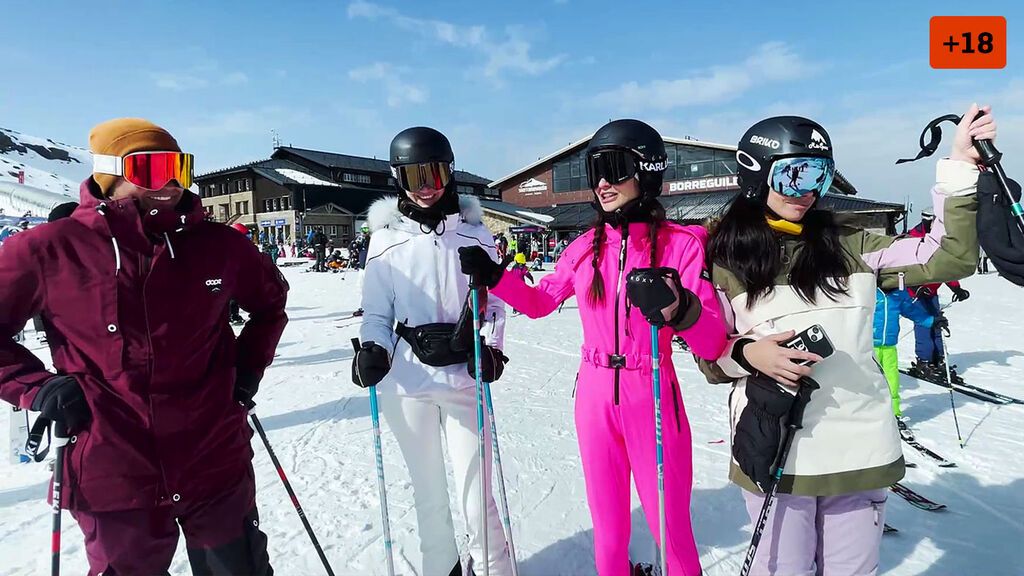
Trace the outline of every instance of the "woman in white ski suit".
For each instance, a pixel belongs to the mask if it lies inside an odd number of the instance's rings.
[[[396,322],[412,327],[433,323],[457,323],[469,293],[469,278],[460,271],[458,247],[482,246],[497,260],[492,234],[481,222],[482,210],[476,197],[459,197],[459,213],[446,216],[434,230],[400,213],[396,197],[386,197],[372,204],[367,218],[372,234],[366,263],[362,301],[364,317],[360,333],[363,342],[375,342],[388,349],[392,368],[377,386],[384,418],[397,440],[412,479],[424,576],[461,575],[448,491],[443,446],[445,443],[454,475],[456,495],[467,527],[472,564],[482,567],[482,529],[475,381],[463,363],[440,367],[427,366],[414,354],[409,343],[395,333]],[[511,575],[511,564],[488,473],[486,487],[489,573],[496,576]],[[503,347],[504,303],[492,296],[487,299],[482,334],[486,346],[500,351]],[[491,463],[489,426],[485,426],[488,471]]]

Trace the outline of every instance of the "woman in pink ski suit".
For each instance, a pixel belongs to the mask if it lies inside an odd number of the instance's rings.
[[[553,273],[531,288],[516,273],[507,273],[487,257],[486,263],[472,248],[461,250],[463,272],[474,275],[506,303],[531,318],[545,317],[571,296],[577,295],[585,342],[576,384],[575,421],[593,527],[597,572],[602,576],[630,575],[628,548],[630,532],[630,476],[632,472],[650,529],[660,546],[650,326],[643,313],[626,299],[626,278],[632,270],[666,267],[678,270],[678,281],[669,283],[676,300],[663,309],[669,325],[659,331],[662,403],[668,572],[673,576],[696,576],[702,572],[689,518],[692,481],[691,435],[671,357],[671,337],[681,335],[696,355],[706,359],[716,358],[724,348],[727,333],[705,265],[705,231],[702,227],[678,225],[664,220],[664,210],[655,198],[660,192],[666,156],[663,139],[652,127],[635,120],[617,120],[597,131],[587,150],[587,170],[598,208],[598,224],[567,246]]]

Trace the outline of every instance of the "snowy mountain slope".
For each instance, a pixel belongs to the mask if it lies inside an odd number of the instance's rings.
[[[350,383],[351,337],[358,335],[358,319],[340,320],[359,305],[353,275],[303,273],[295,267],[283,270],[290,284],[289,324],[257,398],[260,417],[337,574],[385,574],[367,394]],[[883,539],[881,574],[892,576],[1024,575],[1024,430],[1024,406],[995,406],[957,395],[957,415],[968,446],[962,451],[957,444],[947,391],[903,377],[904,409],[921,441],[960,465],[941,470],[909,449],[904,453],[919,468],[908,470],[904,483],[949,508],[943,513],[922,512],[895,496],[889,499],[885,520],[901,531]],[[512,360],[500,382],[494,385],[495,408],[522,576],[594,575],[591,528],[575,437],[572,394],[581,338],[576,302],[569,300],[562,311],[535,322],[519,315],[508,320],[506,351]],[[732,576],[738,572],[749,537],[749,522],[738,489],[728,483],[727,387],[707,385],[687,354],[676,352],[675,358],[692,431],[695,476],[692,514],[705,575]],[[1024,331],[1015,315],[1023,291],[992,274],[965,280],[972,298],[947,310],[953,332],[948,346],[966,381],[1024,398]],[[50,516],[45,500],[48,473],[41,465],[14,465],[0,459],[0,576],[25,576],[48,573]],[[268,532],[271,558],[280,575],[323,574],[322,568],[257,436],[253,442],[262,528]],[[411,486],[396,443],[385,426],[383,441],[397,573],[408,576],[419,555]],[[67,573],[86,572],[81,534],[68,514],[64,514],[64,566]],[[633,502],[634,557],[650,561],[655,557],[638,502]],[[189,574],[182,542],[171,573]],[[903,364],[910,363],[914,340],[910,335],[899,344]],[[0,436],[8,429],[9,410],[0,410]]]
[[[91,171],[92,160],[90,154],[86,149],[24,134],[8,129],[0,128],[0,182],[18,182],[18,171],[25,171],[25,185],[63,194],[74,198],[78,197],[79,184]]]

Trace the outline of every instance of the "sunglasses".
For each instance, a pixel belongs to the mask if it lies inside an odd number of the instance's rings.
[[[400,187],[405,191],[416,192],[425,187],[436,190],[444,189],[451,180],[452,174],[451,164],[444,162],[432,162],[428,163],[403,165],[392,167],[392,173]]]
[[[93,172],[123,177],[127,181],[139,187],[150,190],[160,190],[173,180],[186,190],[193,184],[193,154],[178,152],[160,151],[158,152],[135,152],[122,157],[97,154],[93,156]]]
[[[817,197],[821,197],[828,192],[835,175],[835,165],[832,159],[820,157],[790,157],[777,160],[772,164],[769,174],[768,183],[771,189],[782,195],[793,198],[798,198],[813,194]]]
[[[587,157],[586,163],[588,183],[591,190],[597,189],[599,184],[602,179],[613,185],[621,183],[635,176],[638,170],[637,159],[633,153],[625,150],[615,149],[604,149],[596,152]]]

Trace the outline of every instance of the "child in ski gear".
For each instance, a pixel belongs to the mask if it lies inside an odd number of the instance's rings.
[[[246,238],[222,224],[207,221],[200,199],[190,191],[193,160],[167,131],[142,119],[116,119],[97,125],[89,135],[95,172],[81,184],[80,204],[72,216],[23,233],[0,248],[0,381],[0,398],[25,408],[44,410],[47,418],[66,424],[73,435],[65,450],[62,507],[69,509],[83,532],[91,574],[166,574],[177,546],[180,523],[193,573],[271,574],[264,533],[259,530],[246,403],[252,400],[286,323],[286,281]],[[10,337],[35,313],[42,313],[50,333],[54,373]],[[227,321],[228,301],[235,298],[252,316],[237,340]],[[39,267],[39,254],[49,254],[55,265]]]
[[[946,380],[946,360],[941,337],[934,328],[916,324],[914,330],[916,359],[910,370],[917,377],[929,379],[938,378]],[[929,315],[938,315],[942,309],[937,292],[943,283],[936,282],[908,288],[909,295],[920,303]],[[922,214],[922,221],[908,232],[910,237],[924,240],[931,230],[936,217],[932,211],[924,210]],[[953,291],[952,302],[964,301],[971,296],[969,292],[961,287],[959,282],[952,281],[945,284]]]
[[[776,392],[806,381],[821,387],[806,404],[802,429],[796,432],[792,452],[786,462],[774,462],[777,448],[768,445],[765,461],[785,468],[778,487],[778,497],[754,559],[754,574],[865,574],[877,571],[887,487],[903,477],[905,466],[887,386],[872,357],[872,343],[867,331],[878,274],[882,290],[897,288],[902,277],[907,284],[951,281],[972,274],[977,260],[976,211],[977,155],[971,139],[994,139],[996,126],[990,114],[974,121],[978,107],[971,106],[958,128],[950,159],[939,160],[933,198],[937,221],[925,239],[888,237],[841,225],[832,213],[814,208],[818,198],[828,191],[835,169],[831,141],[823,126],[805,118],[789,116],[766,119],[752,126],[741,140],[736,153],[741,191],[715,229],[709,246],[714,281],[734,320],[727,350],[714,362],[700,362],[710,382],[733,382],[730,407],[734,459],[729,477],[742,488],[750,517],[757,519],[769,486],[748,472],[765,467],[752,462],[739,440],[764,435],[755,418],[744,417],[756,409],[755,386],[768,383]],[[824,361],[816,354],[783,346],[795,333],[819,323],[837,352]],[[816,168],[803,172],[795,186],[785,179],[785,166],[804,161]]]
[[[907,290],[898,288],[893,290],[886,290],[876,287],[873,342],[876,359],[881,367],[889,388],[893,411],[901,428],[905,425],[902,419],[899,390],[900,380],[897,345],[900,329],[900,316],[910,319],[917,326],[940,328],[944,325],[948,327],[948,323],[943,315],[931,315],[920,302],[911,298]]]
[[[593,527],[597,572],[603,576],[629,574],[630,477],[632,473],[654,540],[667,548],[669,575],[696,576],[702,572],[691,526],[692,451],[690,430],[671,357],[671,339],[676,333],[684,337],[698,356],[716,359],[725,343],[725,328],[704,264],[704,228],[669,223],[659,202],[666,157],[664,141],[655,129],[637,120],[616,120],[599,129],[586,150],[588,182],[594,194],[597,222],[565,249],[554,271],[532,288],[523,282],[522,273],[507,272],[479,248],[460,250],[463,271],[476,277],[502,299],[531,318],[546,317],[572,296],[577,296],[584,338],[575,405],[575,421]],[[653,411],[650,326],[643,310],[630,314],[635,304],[626,299],[626,276],[634,269],[669,267],[678,271],[678,276],[662,280],[676,295],[673,302],[657,308],[682,309],[681,316],[667,315],[671,322],[658,332],[663,394],[667,536],[659,535],[655,429]]]
[[[445,444],[454,475],[456,495],[469,537],[469,552],[478,572],[485,562],[493,576],[509,576],[513,570],[490,484],[490,472],[480,477],[471,325],[461,321],[469,292],[469,278],[459,271],[457,248],[479,246],[489,258],[496,258],[492,235],[482,223],[482,209],[474,197],[458,197],[452,171],[454,156],[448,138],[432,128],[418,127],[401,131],[391,143],[390,159],[399,196],[380,199],[369,208],[368,221],[371,231],[362,298],[364,317],[360,332],[362,342],[353,362],[353,380],[360,386],[378,385],[381,409],[398,442],[414,486],[414,502],[423,564],[420,573],[434,575],[461,574],[443,456]],[[502,351],[505,314],[504,303],[490,295],[482,305],[485,378],[497,379],[506,360]],[[486,493],[487,525],[482,525],[481,490]],[[487,431],[485,463],[490,467],[490,439]],[[482,542],[485,529],[489,546],[484,559]],[[467,343],[464,331],[455,327],[469,328]]]

